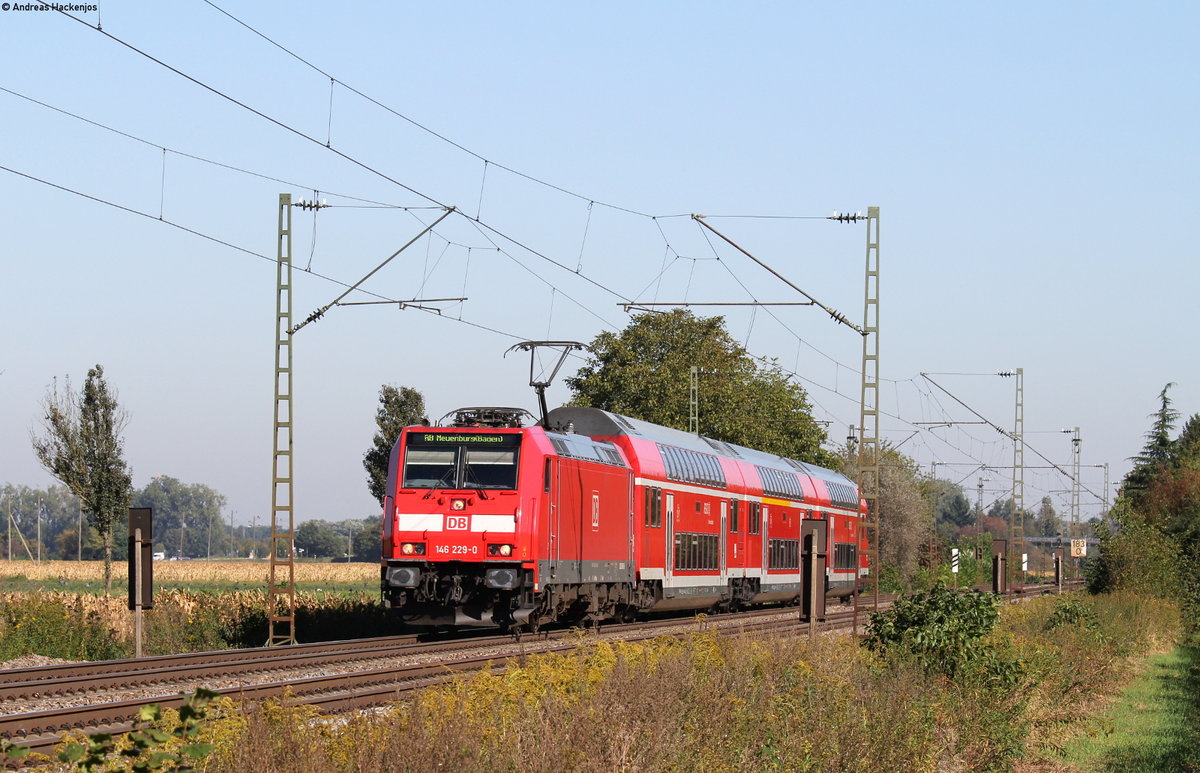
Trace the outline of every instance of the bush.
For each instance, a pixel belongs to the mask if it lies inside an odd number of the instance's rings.
[[[56,592],[0,594],[0,660],[35,654],[72,660],[91,660],[130,657],[134,649],[133,619],[124,597]],[[267,639],[266,598],[264,591],[242,591],[219,593],[167,590],[155,594],[154,608],[144,612],[143,654],[149,655],[262,646]],[[296,629],[300,641],[309,642],[399,634],[404,629],[398,618],[365,592],[349,596],[343,594],[298,592],[296,598]]]
[[[981,666],[992,674],[1011,681],[1015,670],[996,655],[996,650],[982,641],[994,628],[999,618],[998,597],[972,590],[966,591],[952,590],[939,583],[930,590],[898,598],[889,610],[872,614],[864,645],[890,659],[902,658],[911,659],[928,672],[938,673],[950,678],[958,677],[969,665],[976,670]]]
[[[51,595],[21,595],[0,597],[0,660],[8,660],[31,654],[35,654],[67,660],[101,660],[127,657],[129,653],[126,647],[114,640],[112,633],[99,614],[87,607],[83,599],[76,598],[69,604]]]

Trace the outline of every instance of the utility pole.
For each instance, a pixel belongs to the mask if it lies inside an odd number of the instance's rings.
[[[82,561],[82,536],[83,530],[82,509],[81,500],[77,497],[78,524],[77,531],[78,540],[77,551],[77,561]]]
[[[1023,421],[1024,408],[1023,395],[1023,368],[1016,368],[1014,372],[1015,380],[1015,413],[1013,437],[1014,445],[1014,455],[1012,485],[1013,512],[1010,521],[1010,558],[1007,562],[1009,579],[1014,571],[1012,556],[1016,555],[1019,561],[1024,549],[1024,514],[1023,497],[1024,493],[1023,474],[1024,469],[1023,458],[1024,454]],[[1022,571],[1022,586],[1024,583],[1024,575]]]
[[[873,609],[879,609],[879,577],[881,570],[880,532],[879,527],[880,492],[879,479],[879,360],[880,238],[879,207],[868,207],[864,291],[864,313],[861,331],[863,346],[862,350],[858,460],[860,495],[866,502],[867,513],[860,527],[860,537],[867,537],[868,547],[865,551],[870,563],[870,580],[873,587]],[[855,622],[857,622],[858,597],[855,593]]]
[[[990,480],[982,477],[978,479],[977,488],[977,505],[978,519],[979,533],[982,534],[982,519],[984,515],[982,506],[984,489],[984,483]]]
[[[37,564],[41,562],[42,547],[41,524],[42,520],[43,502],[42,498],[39,495],[36,516],[36,528],[37,550]]]
[[[1073,430],[1064,430],[1072,433],[1073,464],[1072,471],[1072,493],[1071,512],[1072,524],[1071,528],[1072,538],[1077,539],[1082,536],[1079,520],[1080,474],[1081,440],[1079,427],[1074,427]],[[1075,576],[1078,577],[1079,559],[1072,562]]]
[[[1076,538],[1080,537],[1079,509],[1080,503],[1080,468],[1081,446],[1080,428],[1076,427],[1071,430],[1072,436],[1072,499],[1071,503],[1072,535]]]
[[[269,547],[269,579],[267,599],[269,631],[267,646],[296,643],[295,628],[293,460],[292,351],[292,207],[291,194],[279,194],[278,210],[275,357],[275,378],[272,501]]]
[[[1103,509],[1104,517],[1107,518],[1109,510],[1109,489],[1110,485],[1109,474],[1109,463],[1104,461],[1103,465],[1105,474],[1105,478],[1103,500]]]

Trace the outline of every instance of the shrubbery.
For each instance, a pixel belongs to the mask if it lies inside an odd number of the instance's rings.
[[[0,661],[30,654],[73,660],[99,660],[132,656],[134,648],[131,615],[124,597],[55,592],[0,594]],[[262,646],[267,639],[266,600],[263,591],[240,591],[229,593],[211,593],[171,590],[156,594],[154,608],[144,612],[144,655]],[[295,626],[301,641],[318,641],[388,635],[400,632],[401,626],[395,615],[366,593],[352,595],[298,592]]]
[[[1023,752],[1052,757],[1060,724],[1124,674],[1130,656],[1163,646],[1178,633],[1178,616],[1168,602],[1125,594],[1047,597],[1000,608],[989,595],[940,588],[901,600],[893,614],[875,616],[866,648],[847,637],[728,637],[709,632],[639,643],[598,643],[570,653],[527,657],[522,663],[426,690],[414,699],[384,711],[327,719],[312,707],[273,701],[249,712],[223,698],[211,706],[205,724],[168,742],[161,752],[179,754],[187,744],[212,744],[203,769],[215,773],[263,769],[298,771],[599,771],[622,770],[670,771],[1008,770]],[[156,739],[173,732],[169,714]]]
[[[939,584],[930,590],[898,598],[889,610],[872,614],[865,646],[891,659],[911,659],[928,672],[939,673],[954,678],[973,665],[989,660],[989,667],[999,667],[994,646],[982,641],[994,628],[999,618],[999,603],[996,596],[975,591],[956,591]]]
[[[98,660],[122,657],[126,654],[124,647],[114,640],[112,633],[102,618],[81,599],[62,599],[47,594],[30,596],[0,597],[0,662],[29,654],[36,654],[69,660]]]

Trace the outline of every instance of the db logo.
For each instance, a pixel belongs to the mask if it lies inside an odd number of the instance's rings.
[[[445,526],[447,530],[469,530],[469,516],[451,516],[447,515],[445,521]]]

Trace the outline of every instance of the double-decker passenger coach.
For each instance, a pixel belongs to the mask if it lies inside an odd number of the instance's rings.
[[[542,423],[522,427],[533,418],[518,408],[467,408],[454,412],[450,426],[405,428],[392,451],[383,521],[382,589],[385,602],[410,623],[437,626],[494,625],[535,629],[546,622],[629,618],[644,613],[677,609],[714,609],[796,601],[801,591],[801,522],[817,518],[827,525],[825,581],[828,593],[849,596],[867,569],[857,526],[864,509],[853,482],[835,471],[591,408],[565,407],[550,411]]]

